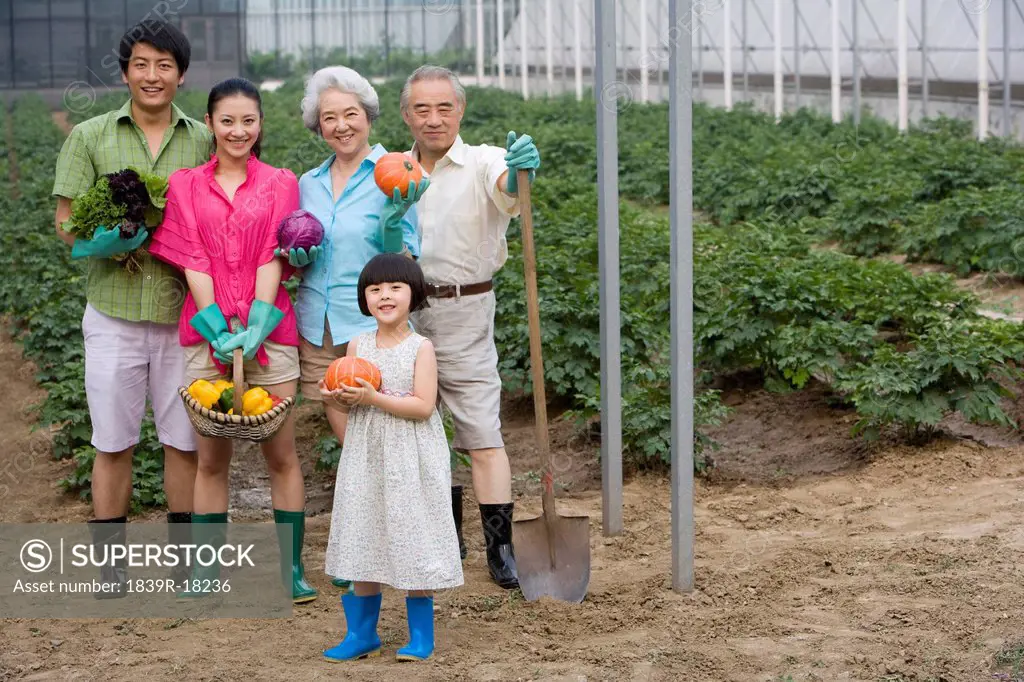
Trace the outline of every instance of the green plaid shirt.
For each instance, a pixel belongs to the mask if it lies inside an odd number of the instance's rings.
[[[166,177],[180,169],[198,166],[209,159],[212,149],[211,135],[206,125],[188,117],[172,103],[171,124],[165,134],[158,153],[154,160],[144,134],[132,118],[130,99],[119,110],[100,115],[76,125],[62,146],[56,167],[53,195],[73,199],[90,188],[101,175],[119,171],[129,166]],[[165,325],[178,322],[187,287],[183,275],[174,268],[143,253],[138,253],[143,270],[133,274],[126,272],[121,264],[111,259],[90,258],[88,263],[87,300],[97,310],[109,316],[130,321],[148,321]]]

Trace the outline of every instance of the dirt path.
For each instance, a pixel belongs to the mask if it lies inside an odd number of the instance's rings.
[[[555,448],[573,457],[574,467],[560,506],[591,515],[593,574],[584,604],[528,603],[493,586],[485,576],[479,525],[470,499],[465,506],[470,555],[465,564],[466,586],[437,596],[437,654],[426,664],[399,666],[390,656],[342,667],[323,663],[318,653],[341,638],[343,621],[336,591],[322,574],[330,514],[312,517],[305,564],[322,597],[283,620],[6,620],[0,630],[0,680],[317,680],[349,675],[359,679],[486,680],[975,680],[1011,672],[1024,656],[1024,572],[1018,559],[1024,549],[1024,447],[989,448],[977,442],[945,441],[920,449],[884,445],[868,448],[848,437],[847,413],[825,407],[808,395],[779,396],[741,389],[726,395],[736,412],[718,432],[717,482],[698,481],[696,493],[696,592],[682,596],[670,590],[670,493],[664,477],[642,475],[625,485],[625,533],[604,538],[593,454],[564,424],[556,426]],[[54,484],[66,466],[48,459],[43,434],[31,435],[29,410],[0,412],[0,426],[14,453],[26,452],[17,481],[0,505],[1,520],[86,519],[88,507],[59,493]],[[522,516],[539,512],[529,422],[512,420],[507,427]],[[39,397],[15,347],[0,338],[0,368],[10,387],[29,402]],[[389,653],[402,644],[406,629],[400,594],[387,592],[380,630]],[[258,452],[240,451],[234,480],[259,489]],[[313,473],[306,484],[312,500],[325,491],[330,476]],[[240,515],[260,505],[235,495],[232,505]],[[309,443],[301,443],[306,467],[313,467]]]

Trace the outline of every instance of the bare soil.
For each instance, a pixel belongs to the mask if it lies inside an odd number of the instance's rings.
[[[300,410],[300,451],[307,473],[310,520],[305,562],[320,598],[282,620],[57,620],[5,619],[0,628],[0,680],[308,680],[344,678],[367,680],[830,680],[970,680],[1019,678],[1024,651],[1024,525],[1024,449],[1012,433],[959,434],[952,423],[946,437],[916,449],[885,440],[869,446],[849,435],[852,413],[829,405],[826,394],[813,391],[782,395],[737,385],[724,394],[734,412],[716,431],[715,473],[695,483],[695,590],[684,594],[671,590],[670,488],[664,474],[640,473],[630,476],[624,491],[625,532],[615,537],[603,536],[597,448],[570,424],[552,420],[553,446],[566,463],[558,507],[591,517],[592,579],[584,603],[528,602],[491,584],[486,575],[479,522],[469,487],[465,507],[470,554],[465,563],[466,585],[436,597],[436,656],[422,664],[397,664],[391,654],[406,636],[401,594],[387,591],[379,629],[387,650],[383,658],[341,666],[324,663],[319,652],[340,640],[344,626],[338,595],[323,572],[333,482],[331,475],[314,471],[312,447],[323,425],[314,405]],[[0,338],[0,375],[22,407],[0,411],[0,429],[9,444],[4,457],[18,457],[17,482],[0,502],[0,521],[86,520],[89,506],[60,492],[54,483],[71,465],[50,460],[47,433],[31,433],[31,402],[41,396],[15,345]],[[520,405],[509,407],[505,429],[513,464],[519,518],[540,513],[531,413]],[[232,515],[258,516],[267,512],[265,468],[257,449],[245,447],[238,450],[233,466]],[[460,469],[455,478],[468,483],[468,472]]]

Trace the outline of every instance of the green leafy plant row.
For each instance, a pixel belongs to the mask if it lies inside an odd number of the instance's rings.
[[[711,221],[695,225],[694,312],[698,467],[708,441],[700,432],[725,414],[714,387],[716,379],[741,371],[757,370],[772,390],[798,390],[819,381],[859,414],[858,430],[870,435],[891,424],[911,434],[926,433],[954,410],[971,419],[1009,424],[999,404],[1021,351],[1017,328],[977,316],[975,300],[941,276],[914,277],[896,264],[866,261],[812,247],[815,240],[835,233],[838,224],[857,225],[843,241],[871,254],[907,236],[892,226],[909,222],[906,211],[912,206],[917,223],[938,231],[951,213],[928,215],[924,207],[960,199],[964,208],[957,224],[970,222],[969,193],[1014,181],[1007,165],[1018,154],[1014,147],[972,143],[962,128],[939,120],[902,137],[890,126],[866,117],[860,128],[801,111],[779,122],[742,107],[731,112],[695,107],[695,200]],[[524,101],[512,93],[471,88],[461,134],[470,143],[503,144],[506,131],[528,132],[538,140],[544,163],[533,190],[547,394],[583,422],[599,419],[599,334],[594,103],[569,97]],[[634,104],[621,112],[620,163],[621,215],[623,430],[627,454],[640,463],[668,461],[670,419],[668,222],[654,204],[668,203],[667,106]],[[511,394],[529,394],[529,349],[517,221],[508,231],[509,260],[498,276],[496,337],[505,389]],[[300,118],[301,78],[264,95],[265,161],[303,173],[327,158],[327,147],[304,128]],[[399,81],[377,86],[382,108],[371,139],[393,150],[409,148],[409,135],[398,110]],[[87,425],[83,394],[71,387],[62,412],[47,417],[69,429]],[[67,300],[77,319],[59,320],[78,334],[82,286],[56,280],[51,286],[64,288],[42,300]],[[52,253],[52,208],[46,186],[35,225]],[[207,104],[205,92],[185,91],[177,102],[191,116],[202,118]],[[75,271],[73,263],[54,265],[30,260],[18,276],[48,282],[33,270]],[[993,222],[1015,211],[1012,192],[1005,191]],[[100,99],[90,115],[121,106],[124,94]],[[62,447],[65,454],[86,446],[81,427]],[[956,158],[979,150],[987,155],[978,169]],[[329,466],[338,453],[326,443],[319,450],[324,465]],[[59,141],[25,140],[52,153]],[[4,309],[27,305],[28,300],[3,299]],[[50,382],[56,394],[74,382]],[[83,469],[88,462],[88,448],[80,450]],[[48,184],[52,168],[37,172]],[[846,224],[836,220],[840,211],[848,211]],[[24,118],[44,119],[37,110]]]
[[[54,229],[55,200],[51,197],[56,153],[65,138],[52,119],[50,107],[40,98],[28,95],[18,100],[8,120],[17,183],[5,183],[6,192],[0,193],[6,208],[0,231],[5,277],[0,279],[0,309],[8,316],[13,334],[22,343],[25,357],[38,367],[37,380],[48,394],[38,408],[40,427],[54,429],[54,457],[74,459],[75,470],[61,483],[64,488],[89,498],[91,465],[96,453],[89,443],[91,432],[84,386],[84,353],[81,325],[85,304],[85,277],[82,265],[70,259],[70,249],[60,243]],[[133,484],[133,507],[164,504],[162,487],[162,453],[151,418],[147,417],[142,437],[133,460],[136,471]]]

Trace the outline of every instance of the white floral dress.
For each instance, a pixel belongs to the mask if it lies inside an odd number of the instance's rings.
[[[463,585],[461,560],[452,511],[450,487],[450,457],[440,413],[435,409],[428,420],[419,421],[396,416],[375,407],[358,405],[351,408],[337,473],[330,534],[324,572],[333,577],[354,581],[379,582],[400,590],[435,590]],[[413,333],[394,348],[377,348],[376,331],[357,336],[357,355],[374,363],[382,374],[381,393],[395,396],[412,395],[415,360],[424,336]]]

